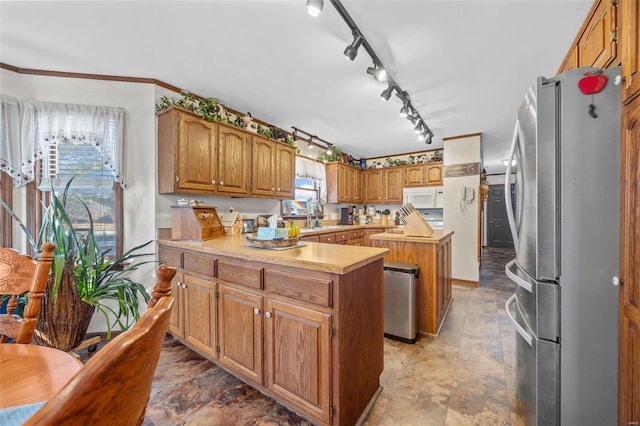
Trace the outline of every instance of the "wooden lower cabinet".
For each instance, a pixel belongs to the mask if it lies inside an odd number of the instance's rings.
[[[198,278],[185,273],[183,283],[184,305],[184,341],[202,353],[209,354],[215,357],[216,341],[216,329],[217,307],[215,291],[215,284],[209,280]]]
[[[263,296],[254,292],[232,288],[223,284],[219,284],[218,317],[219,343],[218,357],[220,363],[244,378],[260,384],[264,384],[263,365]]]
[[[331,315],[288,302],[274,299],[267,299],[266,312],[266,332],[267,388],[293,408],[304,412],[311,418],[327,424],[331,422],[330,374],[331,364]]]
[[[182,251],[160,244],[159,257],[161,261],[180,268],[172,290],[176,300],[169,332],[181,342],[267,395],[319,425],[355,425],[381,389],[379,379],[383,369],[383,262],[381,258],[342,275],[332,273],[275,265],[203,252]]]

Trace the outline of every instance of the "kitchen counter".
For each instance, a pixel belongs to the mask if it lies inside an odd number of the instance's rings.
[[[227,256],[245,261],[252,261],[265,262],[270,264],[300,268],[316,271],[334,273],[343,275],[357,269],[362,266],[384,257],[388,250],[379,248],[367,247],[359,247],[344,245],[329,245],[311,242],[300,242],[305,246],[281,250],[274,250],[257,248],[248,246],[244,235],[236,235],[217,238],[202,242],[186,241],[162,240],[158,242],[161,246],[166,246],[207,253]],[[336,229],[327,231],[336,232]]]
[[[387,232],[378,234],[374,234],[369,237],[372,246],[389,249],[389,253],[385,257],[385,261],[413,263],[419,265],[418,306],[418,331],[423,334],[437,334],[447,314],[451,301],[451,241],[452,231],[442,230],[435,230],[433,234],[427,237],[417,237]]]
[[[381,391],[380,378],[384,365],[383,257],[390,251],[385,248],[363,247],[304,242],[305,246],[280,251],[248,247],[244,235],[217,238],[202,242],[158,240],[160,261],[174,266],[179,270],[172,284],[172,294],[176,298],[169,328],[170,333],[184,344],[265,394],[310,420],[313,424],[334,426],[362,424]]]

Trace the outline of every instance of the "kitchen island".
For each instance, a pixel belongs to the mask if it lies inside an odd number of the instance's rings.
[[[419,265],[418,306],[418,331],[423,334],[438,334],[451,302],[451,237],[454,231],[435,230],[433,234],[427,237],[416,237],[387,232],[369,236],[372,247],[389,248],[389,254],[385,257],[386,261],[413,263]]]
[[[353,425],[364,419],[381,390],[380,375],[383,369],[383,259],[388,249],[304,242],[304,246],[281,250],[269,250],[246,246],[245,236],[226,236],[202,242],[159,240],[159,260],[179,268],[173,283],[173,294],[176,299],[172,313],[170,332],[183,343],[267,395],[317,424]]]

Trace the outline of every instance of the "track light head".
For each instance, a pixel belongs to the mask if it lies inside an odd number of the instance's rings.
[[[426,144],[431,144],[433,136],[433,134],[429,131],[426,136],[425,141]]]
[[[367,69],[367,73],[373,76],[376,80],[381,81],[387,80],[386,79],[386,70],[383,68],[377,65],[373,66],[375,67],[368,67]]]
[[[354,33],[354,39],[352,43],[345,49],[344,54],[349,60],[353,61],[357,55],[358,50],[363,41],[363,39],[361,35],[357,33]]]
[[[423,124],[422,120],[418,119],[416,127],[414,128],[414,132],[418,134],[423,132]]]
[[[393,91],[395,88],[396,87],[391,84],[389,84],[387,88],[382,92],[380,96],[385,100],[389,100]]]
[[[396,92],[397,96],[403,101],[403,105],[400,111],[400,116],[403,117],[408,117],[410,112],[410,100],[407,92],[401,92],[403,93]]]
[[[331,155],[333,153],[332,148],[334,147],[330,144],[329,144],[327,149],[326,152],[327,155]]]
[[[400,111],[400,116],[403,117],[408,117],[409,111],[408,105],[404,104]]]
[[[314,17],[318,17],[321,13],[324,5],[324,0],[307,0],[306,3],[308,14]]]
[[[293,134],[293,141],[295,142],[297,139],[297,129],[294,128],[293,132],[292,136]]]

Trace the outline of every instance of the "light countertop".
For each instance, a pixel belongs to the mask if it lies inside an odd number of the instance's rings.
[[[244,235],[222,237],[200,242],[183,240],[177,241],[166,239],[157,241],[160,245],[216,255],[232,257],[249,261],[268,263],[330,273],[345,274],[384,257],[388,253],[388,249],[384,248],[354,246],[335,244],[329,244],[301,241],[304,246],[292,248],[285,250],[274,250],[257,248],[248,246]]]
[[[443,240],[443,239],[450,238],[454,232],[445,230],[434,230],[433,234],[427,237],[411,236],[405,236],[404,234],[396,233],[391,233],[387,232],[383,233],[370,235],[369,237],[371,240],[394,241],[409,242],[413,242],[429,244],[436,244]]]

